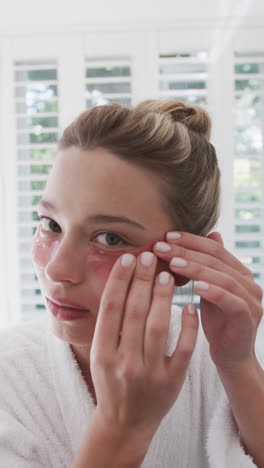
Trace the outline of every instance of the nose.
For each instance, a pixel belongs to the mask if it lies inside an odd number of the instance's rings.
[[[68,237],[63,239],[62,239],[56,251],[45,267],[45,274],[48,280],[54,282],[64,282],[79,283],[83,281],[87,268],[85,268],[85,259],[87,252],[74,240]]]

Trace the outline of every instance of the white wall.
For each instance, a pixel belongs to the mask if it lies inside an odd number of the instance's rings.
[[[253,18],[259,22],[264,20],[264,4],[263,0],[167,0],[103,0],[99,1],[83,0],[77,0],[73,2],[62,0],[45,0],[41,1],[31,0],[11,0],[7,1],[1,0],[0,5],[0,31],[9,32],[15,31],[15,26],[27,29],[26,26],[49,25],[81,25],[99,23],[105,24],[128,22],[156,22],[179,20],[182,18],[203,19],[214,21],[218,18],[245,17],[249,20]]]

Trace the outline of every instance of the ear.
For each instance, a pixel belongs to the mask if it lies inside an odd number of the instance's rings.
[[[216,231],[215,231],[211,233],[207,236],[207,237],[213,240],[214,240],[219,243],[223,246],[224,246],[223,238],[222,237],[220,233]]]

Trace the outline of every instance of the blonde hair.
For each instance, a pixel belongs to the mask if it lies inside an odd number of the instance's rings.
[[[120,158],[155,172],[159,177],[162,186],[161,198],[164,208],[175,224],[175,229],[185,231],[204,236],[208,234],[215,224],[219,216],[220,194],[220,173],[214,147],[209,141],[211,128],[211,119],[205,110],[197,106],[191,106],[175,100],[145,100],[133,108],[129,108],[116,104],[109,104],[95,107],[80,114],[64,131],[58,143],[59,151],[74,146],[84,150],[102,147]]]

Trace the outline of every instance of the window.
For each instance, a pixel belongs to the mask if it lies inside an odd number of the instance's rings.
[[[193,53],[177,53],[169,55],[160,55],[159,62],[159,94],[161,99],[178,99],[187,103],[201,105],[206,105],[207,99],[207,69],[208,53],[204,51]]]
[[[257,282],[263,285],[264,277],[264,200],[263,194],[264,174],[263,144],[264,98],[264,55],[244,54],[236,53],[234,63],[234,120],[235,130],[234,185],[235,207],[235,251],[240,260],[251,269]]]
[[[117,103],[131,108],[132,91],[131,72],[131,66],[129,57],[95,57],[97,58],[86,59],[86,88],[85,92],[86,102],[86,107],[88,108],[109,103]]]
[[[21,310],[23,320],[30,319],[37,308],[40,314],[45,308],[31,259],[31,247],[33,236],[36,230],[37,222],[37,214],[36,209],[54,158],[58,133],[58,88],[56,62],[51,61],[16,61],[14,65],[15,83],[16,144],[17,176],[18,233],[20,258],[19,258]]]

